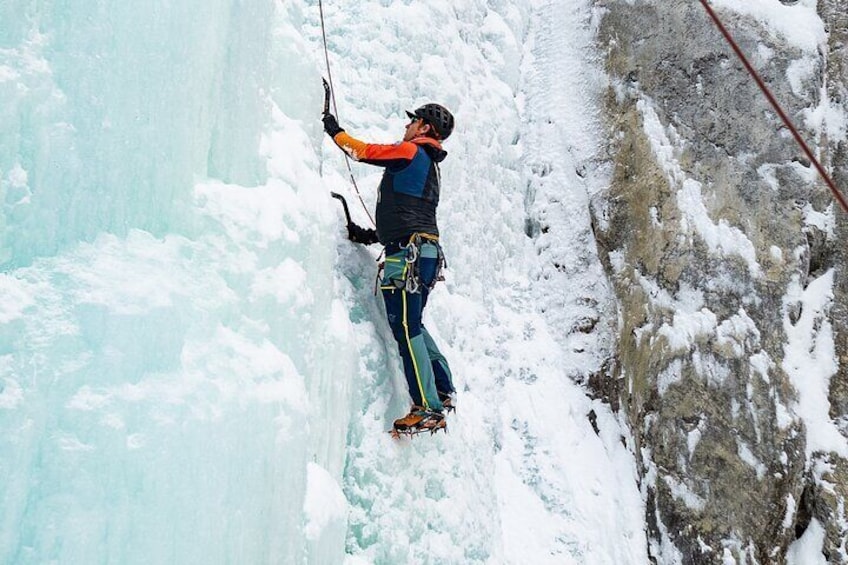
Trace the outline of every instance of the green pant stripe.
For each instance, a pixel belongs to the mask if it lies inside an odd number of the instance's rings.
[[[402,322],[407,345],[421,396],[424,408],[429,410],[429,403],[426,395],[424,389],[419,368],[418,363],[412,341],[409,334],[407,312],[408,308],[407,307],[406,291],[402,291],[402,311],[403,315]]]

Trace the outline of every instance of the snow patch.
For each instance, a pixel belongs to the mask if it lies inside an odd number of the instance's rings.
[[[782,525],[782,529],[787,529],[794,524],[795,516],[797,509],[797,504],[793,495],[791,493],[787,495],[786,507],[786,511]]]
[[[821,99],[818,105],[804,110],[805,126],[812,131],[827,134],[829,143],[835,144],[845,141],[848,136],[848,114],[843,103],[831,99],[828,95],[826,89],[822,88],[820,93]]]
[[[22,280],[12,275],[8,274],[0,273],[0,296],[2,296],[2,300],[0,300],[0,324],[7,324],[15,320],[22,318],[26,309],[35,303],[35,295],[36,289]]]
[[[827,209],[823,212],[816,211],[811,203],[807,203],[802,210],[804,226],[812,226],[823,232],[831,240],[835,235],[836,217],[835,219],[833,204],[828,205]]]
[[[699,351],[695,351],[692,355],[692,360],[693,366],[697,374],[706,380],[707,382],[716,386],[721,386],[731,375],[731,369],[725,364],[719,362],[715,356],[710,354],[704,355]],[[733,410],[734,406],[732,401],[731,407]]]
[[[255,299],[265,296],[272,296],[280,305],[289,305],[301,308],[311,305],[314,301],[314,297],[307,283],[307,272],[298,262],[288,256],[276,267],[261,270],[256,273],[251,290],[251,297]]]
[[[723,257],[737,256],[746,261],[751,275],[755,277],[760,275],[761,270],[756,258],[756,254],[753,244],[741,230],[731,226],[726,220],[721,219],[716,223],[710,218],[701,193],[702,184],[691,179],[686,179],[678,193],[678,203],[686,218],[682,221],[684,231],[689,227],[693,228],[702,238],[712,253],[717,254]]]
[[[809,282],[806,288],[802,287],[796,275],[783,300],[784,326],[788,341],[784,346],[784,358],[782,366],[798,393],[798,398],[793,407],[796,412],[804,421],[807,435],[806,450],[808,458],[816,451],[833,451],[843,457],[848,457],[848,444],[835,423],[829,416],[830,404],[828,397],[831,378],[838,370],[833,331],[829,315],[833,299],[834,270],[830,270],[823,275]]]
[[[687,444],[690,460],[694,453],[694,452],[702,437],[702,432],[700,428],[696,428],[687,434]]]
[[[766,383],[770,383],[770,379],[769,375],[774,366],[774,363],[765,351],[760,351],[749,358],[749,363],[753,372],[760,375],[760,376]]]
[[[740,308],[738,313],[723,321],[716,329],[716,341],[718,346],[729,350],[730,356],[734,358],[741,358],[744,354],[746,350],[746,342],[749,342],[752,347],[758,346],[760,341],[760,333],[756,326],[755,322],[749,317],[743,308]]]
[[[319,539],[323,531],[332,523],[345,520],[348,510],[348,503],[341,488],[336,480],[322,466],[310,462],[307,466],[307,484],[303,507],[305,524],[304,531],[306,538],[313,541]]]
[[[774,49],[771,48],[765,44],[760,42],[757,46],[757,54],[760,60],[759,59],[760,66],[766,66],[773,58],[775,53]]]
[[[10,378],[4,378],[2,388],[0,388],[0,409],[16,409],[23,401],[24,397],[23,390],[19,383],[15,380]]]
[[[771,246],[769,250],[770,256],[773,262],[777,265],[784,265],[784,259],[783,250],[776,246]]]
[[[7,175],[7,178],[10,186],[16,188],[22,188],[27,186],[28,180],[28,176],[26,170],[22,168],[20,164],[16,163],[12,168]]]
[[[675,359],[664,369],[657,375],[657,386],[659,395],[663,396],[670,386],[680,381],[682,376],[683,363],[681,359]]]
[[[761,24],[776,38],[780,38],[797,48],[814,54],[819,46],[828,40],[823,22],[816,12],[817,0],[802,0],[792,5],[788,5],[772,0],[746,0],[742,3],[738,0],[713,0],[711,3],[714,7],[735,12],[739,14],[751,17]]]
[[[758,480],[762,480],[765,476],[767,469],[765,465],[755,456],[748,445],[744,442],[737,439],[737,453],[741,460],[753,468],[757,475]]]
[[[690,509],[698,512],[703,511],[706,505],[706,500],[692,491],[686,484],[668,475],[662,477],[669,488],[671,493],[674,498],[684,503]]]
[[[786,75],[793,93],[797,96],[802,98],[808,96],[809,90],[809,82],[816,74],[817,68],[815,59],[811,57],[804,57],[793,61],[787,66]]]
[[[823,551],[826,533],[824,528],[818,520],[813,518],[802,536],[790,545],[786,555],[787,561],[787,565],[827,565],[827,560],[824,555]]]
[[[778,166],[772,163],[767,163],[758,167],[757,170],[758,176],[768,185],[770,189],[776,192],[778,191],[780,185],[776,173]]]
[[[757,277],[762,273],[756,258],[756,252],[753,244],[741,230],[731,226],[724,218],[715,223],[709,216],[702,194],[702,183],[688,177],[675,157],[675,146],[670,138],[679,139],[678,135],[672,126],[665,127],[648,99],[642,99],[636,103],[643,117],[643,127],[659,164],[667,174],[672,186],[678,186],[677,198],[678,206],[682,213],[681,228],[684,233],[691,230],[701,237],[711,253],[724,257],[737,256],[745,261],[752,276]]]
[[[695,344],[705,340],[715,332],[717,324],[716,314],[703,307],[700,311],[691,313],[682,311],[675,312],[672,324],[665,324],[658,330],[657,334],[666,338],[671,354],[681,354],[686,352]]]

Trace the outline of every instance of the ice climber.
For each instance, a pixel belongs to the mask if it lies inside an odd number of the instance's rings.
[[[423,325],[422,316],[430,292],[439,278],[445,260],[439,241],[436,213],[440,191],[439,164],[448,156],[441,143],[450,136],[454,127],[454,116],[441,105],[430,103],[406,114],[410,117],[402,141],[389,145],[366,143],[352,137],[340,127],[335,116],[327,110],[323,116],[324,130],[344,152],[357,161],[384,168],[376,208],[376,230],[362,228],[352,223],[348,223],[348,235],[352,241],[363,244],[380,243],[386,248],[380,284],[388,321],[398,346],[412,403],[410,413],[394,422],[394,433],[415,433],[426,430],[433,432],[445,428],[444,412],[454,408],[454,388],[448,363]]]

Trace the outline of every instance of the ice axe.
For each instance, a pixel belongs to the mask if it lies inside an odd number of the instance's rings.
[[[331,93],[330,85],[326,79],[322,77],[322,81],[325,94],[323,108],[323,114],[325,115],[329,114],[330,109]],[[331,191],[331,196],[341,202],[344,210],[347,225],[351,225],[351,218],[346,200],[343,196],[338,193]]]
[[[346,219],[347,226],[352,223],[347,202],[343,196],[335,192],[331,192],[331,196],[336,199],[340,201],[343,207]]]
[[[355,224],[351,219],[347,202],[343,196],[335,192],[331,192],[331,196],[340,201],[343,207],[346,220],[346,224],[348,235],[348,239],[356,243],[367,244],[377,243],[378,239],[377,232],[372,229],[363,228]]]
[[[368,211],[361,194],[356,183],[347,153],[344,153],[345,159],[350,177],[350,180],[367,216],[371,221],[372,225],[375,225],[374,219]],[[330,104],[332,100],[335,106],[333,98],[331,86],[327,79],[322,77],[322,81],[325,94],[323,108],[323,116],[330,114]],[[340,194],[330,191],[333,198],[340,200],[343,206],[349,228],[353,225],[346,200]]]
[[[325,93],[323,111],[323,115],[329,114],[330,106],[331,92],[329,84],[326,79],[325,80],[322,76],[322,80]]]

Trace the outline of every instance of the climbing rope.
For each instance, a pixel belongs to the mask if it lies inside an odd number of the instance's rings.
[[[321,26],[324,55],[325,59],[329,84],[325,80],[324,84],[325,90],[325,100],[324,111],[326,114],[329,109],[329,102],[331,99],[334,113],[338,117],[338,111],[335,96],[335,89],[333,83],[329,58],[326,34],[324,13],[322,0],[318,1]],[[343,152],[350,179],[359,200],[372,225],[376,224],[367,207],[357,185],[347,152]]]
[[[706,0],[699,0],[720,31],[757,84],[781,119],[817,170],[844,211],[848,214],[848,203],[827,172],[815,156],[794,125],[759,75],[750,63],[716,13]]]

